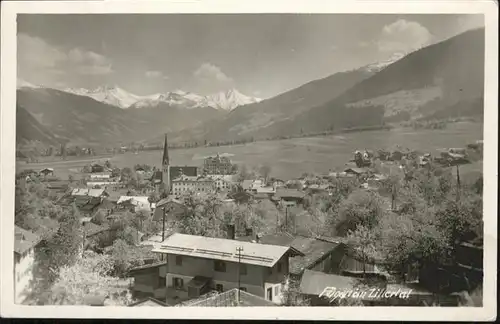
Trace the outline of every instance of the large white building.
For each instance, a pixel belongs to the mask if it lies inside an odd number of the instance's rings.
[[[212,175],[207,175],[204,177],[211,179],[215,182],[215,188],[217,191],[221,191],[230,190],[232,186],[234,183],[234,179],[233,175],[224,175],[210,174]]]
[[[31,290],[31,282],[33,278],[33,269],[35,262],[35,248],[41,240],[39,236],[29,231],[23,229],[15,225],[14,263],[14,281],[15,301],[16,305],[25,302]]]
[[[182,175],[172,180],[172,191],[173,195],[178,196],[188,192],[203,193],[207,193],[214,192],[216,188],[215,181],[208,177],[190,176]]]

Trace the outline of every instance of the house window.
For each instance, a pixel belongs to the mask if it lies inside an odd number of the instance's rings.
[[[183,256],[177,255],[175,259],[176,265],[178,266],[182,266],[182,257]]]
[[[247,273],[247,269],[246,264],[240,264],[240,274],[242,275],[246,275]]]
[[[282,269],[282,264],[283,263],[279,262],[278,261],[277,268],[278,273],[281,273]]]
[[[226,272],[226,266],[225,262],[217,260],[214,263],[214,270],[218,272]]]
[[[245,287],[240,287],[240,290],[246,292],[247,292],[247,288]]]
[[[178,290],[182,290],[184,287],[184,282],[182,278],[173,278],[173,282],[174,288]]]
[[[281,286],[275,286],[274,293],[275,296],[278,296],[279,295],[280,287]]]
[[[215,289],[216,287],[216,291],[218,291],[220,293],[224,292],[223,291],[223,285],[221,284],[216,284]]]
[[[166,285],[166,278],[164,277],[159,277],[159,287],[165,287]]]

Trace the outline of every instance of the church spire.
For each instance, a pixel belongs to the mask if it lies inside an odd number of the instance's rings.
[[[162,166],[166,166],[169,165],[169,161],[168,146],[168,140],[166,132],[165,134],[164,147],[163,151]]]

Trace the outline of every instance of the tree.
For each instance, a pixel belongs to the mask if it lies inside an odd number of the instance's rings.
[[[288,276],[285,280],[284,287],[282,291],[282,306],[309,306],[310,302],[300,291],[300,283]]]
[[[350,244],[354,247],[354,251],[355,257],[362,260],[363,264],[363,276],[367,275],[365,267],[368,263],[373,263],[375,259],[379,259],[380,256],[377,250],[376,245],[379,240],[379,236],[376,230],[370,229],[363,225],[358,225],[354,231],[349,231],[347,237]]]
[[[126,167],[121,170],[120,178],[121,176],[121,182],[125,184],[128,187],[135,187],[137,184],[137,178],[136,174],[131,168],[127,167]]]
[[[75,265],[62,267],[58,278],[50,290],[50,295],[48,299],[48,304],[57,305],[83,305],[87,296],[102,292],[107,292],[112,304],[124,306],[128,305],[132,302],[132,298],[128,288],[122,284],[121,286],[118,278],[111,276],[113,268],[113,261],[108,256],[87,252]],[[111,293],[114,289],[116,293]]]
[[[117,239],[112,246],[112,254],[111,254],[113,262],[114,272],[117,276],[121,277],[127,272],[130,267],[130,263],[128,254],[129,252],[129,244],[122,239]]]
[[[337,235],[346,236],[349,231],[354,231],[358,225],[363,225],[370,229],[376,226],[383,213],[382,203],[380,198],[377,193],[359,190],[350,194],[348,198],[340,203],[339,210],[338,219],[335,220],[335,226]]]

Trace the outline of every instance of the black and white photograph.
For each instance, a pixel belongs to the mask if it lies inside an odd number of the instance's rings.
[[[416,315],[441,309],[449,313],[476,309],[477,319],[496,318],[496,275],[497,162],[497,65],[497,34],[497,7],[493,1],[476,1],[483,6],[457,6],[456,12],[432,12],[432,3],[423,1],[429,10],[418,12],[360,12],[351,4],[352,12],[266,12],[262,3],[258,12],[195,11],[173,12],[138,11],[114,12],[95,3],[73,9],[70,2],[53,3],[56,12],[16,12],[9,28],[12,52],[2,43],[2,297],[11,300],[20,318],[33,309],[64,309],[68,305],[82,313],[121,309],[130,314],[158,314],[163,319],[178,313],[203,318],[203,310],[193,312],[185,307],[204,307],[217,314],[233,310],[232,314],[285,314],[295,307],[311,307],[310,320],[317,311],[332,319],[375,308],[385,318],[403,308]],[[11,313],[4,303],[2,313]],[[146,311],[128,309],[146,306]]]

